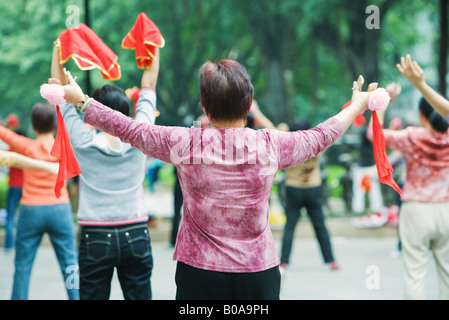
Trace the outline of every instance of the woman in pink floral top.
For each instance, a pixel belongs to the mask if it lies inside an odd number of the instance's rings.
[[[449,112],[449,101],[435,91],[425,82],[424,73],[416,61],[412,60],[408,54],[397,66],[400,72],[422,93],[423,97],[419,104],[419,119],[422,127],[409,127],[404,130],[384,130],[386,148],[399,151],[403,154],[406,166],[406,178],[403,189],[399,228],[402,256],[404,264],[405,299],[426,299],[426,277],[431,253],[434,258],[438,276],[440,299],[449,299],[449,132],[448,128]],[[384,112],[378,112],[379,120],[383,122]]]
[[[92,99],[88,99],[81,109],[85,113],[85,122],[121,139],[142,151],[147,155],[175,165],[177,169],[184,197],[184,209],[173,258],[178,262],[176,274],[177,299],[279,299],[280,287],[279,258],[269,224],[269,196],[277,170],[296,165],[320,153],[333,144],[351,124],[355,117],[366,109],[370,93],[354,90],[352,106],[314,128],[306,131],[282,132],[275,130],[254,130],[244,127],[253,98],[253,87],[245,68],[237,62],[230,60],[222,60],[218,63],[206,62],[201,69],[199,79],[201,104],[210,121],[212,127],[207,129],[160,126],[140,123],[118,113]],[[76,104],[85,99],[83,94],[71,75],[67,73],[70,83],[66,88],[66,101]]]

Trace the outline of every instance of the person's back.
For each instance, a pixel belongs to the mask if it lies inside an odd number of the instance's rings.
[[[139,222],[145,222],[148,218],[148,211],[144,200],[143,185],[145,174],[145,166],[146,156],[139,150],[130,146],[130,145],[93,128],[89,128],[85,125],[77,112],[69,105],[63,105],[62,111],[73,148],[82,171],[80,178],[79,204],[77,217],[79,225],[92,225],[103,226],[122,225]],[[101,101],[104,101],[120,112],[129,115],[129,102],[123,91],[119,88],[111,86],[106,86],[97,90],[94,96]],[[153,123],[155,118],[155,92],[149,89],[143,89],[136,107],[136,119],[145,122]]]
[[[413,127],[408,127],[403,134],[404,141],[393,145],[393,142],[389,142],[388,146],[397,148],[403,153],[406,166],[406,177],[403,188],[403,195],[402,200],[430,202],[440,202],[449,201],[449,132],[443,133],[431,132],[423,128]]]
[[[42,238],[45,233],[49,235],[65,281],[74,276],[67,272],[68,268],[76,265],[76,256],[75,237],[72,211],[66,186],[62,187],[60,197],[56,198],[55,189],[57,175],[41,170],[23,169],[24,182],[15,245],[16,252],[15,261],[15,271],[11,299],[16,300],[24,300],[28,298],[29,282],[34,259]],[[36,134],[36,139],[30,139],[19,135],[5,128],[0,128],[0,137],[11,146],[11,150],[34,159],[55,162],[59,160],[49,155],[55,140],[54,135],[57,120],[55,108],[49,104],[38,103],[33,106],[31,114],[33,128]],[[79,293],[76,286],[66,286],[69,299],[74,300],[79,300]]]
[[[287,186],[301,188],[312,188],[321,186],[322,182],[321,179],[321,171],[320,167],[319,156],[308,159],[297,166],[289,167],[284,170],[286,175],[285,184]],[[307,130],[311,128],[310,122],[306,119],[296,119],[290,126],[290,131]]]
[[[131,141],[139,140],[139,147],[146,150],[163,161],[174,164],[177,168],[184,197],[184,222],[180,227],[174,256],[176,260],[201,268],[224,272],[255,272],[271,268],[279,263],[274,243],[271,238],[268,219],[269,209],[268,201],[275,176],[278,170],[301,162],[321,152],[341,134],[339,124],[330,119],[326,124],[307,131],[291,133],[272,130],[254,130],[247,128],[228,129],[208,128],[155,127],[153,132],[146,128],[142,128],[149,137],[140,144],[140,138],[130,134]],[[202,250],[198,250],[197,243],[202,243]],[[134,127],[127,130],[139,129]]]
[[[278,170],[298,164],[316,155],[334,143],[352,123],[356,115],[367,108],[369,94],[358,92],[357,82],[353,83],[354,89],[352,103],[349,107],[315,128],[302,132],[287,133],[270,130],[255,131],[248,128],[244,128],[253,98],[253,88],[246,70],[237,61],[222,60],[218,63],[206,62],[200,70],[200,102],[211,124],[211,129],[168,127],[144,124],[112,111],[101,103],[94,100],[84,103],[80,110],[86,111],[84,121],[120,138],[153,157],[174,164],[177,168],[185,198],[183,219],[179,231],[174,257],[178,261],[176,275],[177,299],[279,299],[280,288],[279,261],[268,221],[268,200],[274,178]],[[69,73],[70,85],[64,88],[67,101],[77,102],[82,101],[83,93]]]
[[[79,183],[80,183],[78,217],[78,224],[83,225],[119,225],[147,220],[147,212],[143,193],[144,169],[146,157],[143,153],[118,139],[114,148],[110,145],[106,134],[91,129],[92,140],[82,145],[74,145],[74,150],[83,172],[80,176]]]
[[[397,131],[386,129],[384,131],[387,148],[401,151],[404,157],[406,168],[406,178],[404,183],[402,201],[435,202],[445,202],[449,201],[449,130],[447,130],[447,123],[440,116],[437,124],[432,125],[439,126],[439,130],[429,127],[409,127],[403,130]],[[429,113],[429,117],[436,118],[436,113],[430,116],[434,109],[427,110],[432,107],[422,98],[420,105],[420,115],[423,111]]]

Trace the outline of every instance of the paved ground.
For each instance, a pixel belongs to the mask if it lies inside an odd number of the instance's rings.
[[[281,296],[282,300],[403,300],[403,269],[400,254],[395,250],[397,246],[397,231],[395,227],[387,227],[368,229],[357,229],[351,223],[350,218],[334,218],[328,217],[327,223],[332,239],[334,254],[341,267],[339,271],[332,271],[322,263],[321,254],[310,223],[307,219],[301,220],[297,228],[290,267],[283,281]],[[176,290],[174,278],[176,264],[172,260],[173,250],[168,244],[170,230],[171,204],[172,199],[170,193],[147,195],[147,202],[155,209],[154,213],[158,218],[158,226],[150,230],[155,265],[152,278],[153,300],[174,300]],[[33,267],[29,295],[30,300],[66,300],[66,293],[55,255],[47,237],[45,237],[40,247]],[[6,300],[10,298],[14,266],[14,252],[0,251],[0,300]],[[429,299],[438,299],[436,271],[432,260],[429,269],[427,286]],[[123,299],[117,278],[114,276],[110,299],[119,300]],[[279,248],[283,228],[273,225],[273,234]],[[0,228],[0,245],[2,246],[3,235]]]
[[[281,296],[282,300],[403,300],[402,278],[403,270],[400,256],[393,255],[396,244],[396,238],[392,237],[370,238],[351,238],[333,237],[333,244],[336,258],[341,266],[340,270],[332,271],[321,262],[321,258],[316,241],[312,238],[299,238],[295,240],[291,266],[286,275],[283,282]],[[34,264],[30,288],[30,300],[56,300],[67,299],[64,286],[54,253],[51,246],[42,245],[39,250]],[[173,249],[163,242],[156,242],[152,245],[155,264],[152,278],[153,296],[154,300],[173,300],[175,296],[175,285],[174,280],[175,264],[172,260]],[[13,273],[14,252],[2,252],[0,254],[0,300],[6,300],[10,298]],[[432,261],[429,270],[427,287],[429,299],[438,299],[436,272]],[[123,300],[117,278],[114,276],[111,294],[111,300]]]

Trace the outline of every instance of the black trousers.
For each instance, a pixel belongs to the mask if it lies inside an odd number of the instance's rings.
[[[80,300],[108,300],[110,295],[111,281],[115,267],[125,300],[152,300],[151,277],[153,266],[153,259],[149,232],[145,223],[131,225],[112,227],[83,227],[81,231],[79,254],[80,286]]]
[[[190,266],[178,261],[175,279],[177,287],[176,300],[280,300],[280,274],[278,266],[264,271],[251,273],[233,273],[212,271],[200,269]]]
[[[281,253],[281,263],[289,263],[295,229],[300,217],[300,211],[302,207],[306,208],[309,217],[312,223],[321,251],[324,262],[327,263],[334,261],[333,252],[328,231],[325,223],[325,219],[322,207],[321,187],[307,188],[286,187],[286,203],[285,212],[287,221],[284,230]]]

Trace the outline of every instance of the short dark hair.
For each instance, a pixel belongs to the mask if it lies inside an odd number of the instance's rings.
[[[31,114],[32,122],[33,127],[36,132],[42,134],[48,133],[56,129],[57,123],[57,118],[56,114],[55,107],[47,103],[40,102],[33,105]]]
[[[429,122],[434,130],[439,131],[437,132],[445,133],[448,129],[449,125],[447,121],[439,114],[437,113],[424,97],[422,97],[419,103],[419,110],[425,117]]]
[[[106,85],[102,87],[97,89],[93,92],[92,97],[97,101],[110,108],[120,112],[126,116],[130,116],[130,103],[129,99],[126,95],[125,91],[121,88],[111,85]]]
[[[200,93],[200,102],[209,117],[214,120],[228,120],[230,121],[242,119],[246,119],[250,109],[253,98],[254,89],[249,76],[245,68],[239,63],[233,60],[224,59],[216,63],[208,61],[200,69],[199,81]]]

